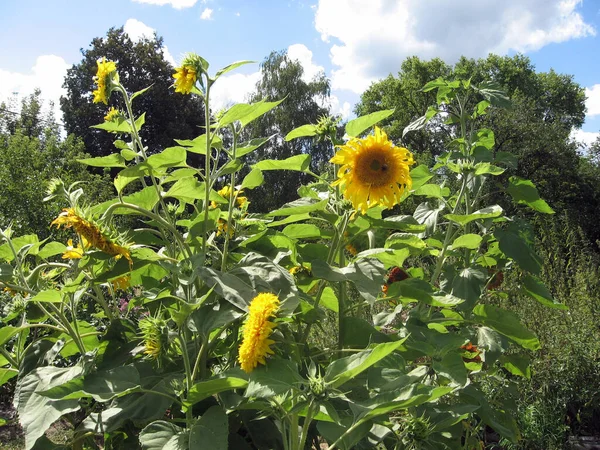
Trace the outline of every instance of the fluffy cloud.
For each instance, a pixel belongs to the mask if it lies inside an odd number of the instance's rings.
[[[49,106],[49,102],[54,102],[54,115],[60,121],[61,113],[59,107],[59,102],[60,96],[65,94],[62,84],[67,70],[70,66],[63,58],[55,55],[44,55],[38,57],[34,65],[29,73],[23,73],[11,72],[0,69],[0,101],[6,101],[13,97],[19,100],[34,92],[36,88],[40,88],[42,99],[47,102],[46,107]],[[16,109],[21,105],[15,105]]]
[[[461,0],[455,3],[444,0],[372,0],[368,2],[361,0],[319,0],[315,16],[315,27],[327,43],[332,37],[337,41],[331,48],[331,62],[337,67],[332,73],[333,88],[348,89],[360,94],[372,81],[398,71],[401,61],[408,56],[417,55],[423,58],[440,57],[452,63],[462,55],[470,57],[484,57],[490,52],[504,54],[509,51],[527,52],[536,50],[548,44],[562,42],[570,39],[595,35],[595,29],[585,22],[576,9],[580,0],[507,0],[500,2],[489,0]]]
[[[591,132],[585,131],[578,129],[580,130],[573,130],[570,137],[576,141],[580,144],[580,149],[584,150],[588,148],[597,140],[600,135],[600,133],[596,132]]]
[[[132,0],[135,2],[162,6],[165,5],[170,5],[176,9],[182,9],[189,8],[193,6],[197,3],[197,0]]]
[[[287,52],[288,56],[292,61],[296,60],[303,66],[303,75],[302,80],[307,83],[313,80],[314,77],[324,70],[323,66],[315,64],[312,59],[313,55],[312,51],[302,44],[294,44],[289,46]]]
[[[246,102],[248,96],[254,89],[261,76],[260,71],[249,74],[240,74],[224,75],[218,79],[211,90],[210,98],[211,104],[213,109],[217,110],[228,107],[235,103]]]
[[[587,98],[586,102],[587,112],[587,116],[591,116],[600,115],[600,84],[596,84],[590,88],[586,88],[585,93]]]
[[[129,18],[126,22],[124,26],[124,30],[129,36],[133,42],[137,42],[142,39],[153,39],[155,35],[156,30],[153,28],[134,18]],[[163,54],[165,59],[174,66],[177,66],[176,62],[172,55],[169,51],[167,46],[163,44]]]
[[[205,8],[201,14],[200,18],[203,20],[210,20],[212,16],[213,12],[213,9],[207,8]]]

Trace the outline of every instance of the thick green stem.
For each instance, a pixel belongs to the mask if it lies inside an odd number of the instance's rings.
[[[87,352],[84,344],[80,336],[71,324],[63,313],[51,303],[48,303],[48,307],[51,309],[54,314],[56,314],[60,322],[70,336],[76,344],[81,354],[83,355]],[[75,315],[73,316],[74,324],[76,321]]]
[[[101,305],[110,321],[114,320],[114,316],[101,290],[98,286],[93,286],[93,289],[96,294],[95,300]]]
[[[203,207],[204,211],[204,236],[202,244],[202,253],[205,261],[207,254],[207,247],[208,231],[206,228],[206,224],[208,223],[208,219],[210,196],[212,186],[211,179],[211,168],[210,163],[211,157],[211,153],[212,136],[210,128],[210,109],[209,98],[211,82],[207,75],[206,84],[206,91],[204,96],[205,116],[205,130],[206,142],[205,165],[204,181],[205,183],[205,198]]]
[[[232,172],[230,179],[230,195],[228,207],[228,212],[227,227],[225,231],[225,240],[222,255],[221,271],[225,271],[227,262],[229,242],[230,240],[230,230],[232,230],[232,218],[234,205],[237,200],[237,195],[235,189],[235,178],[236,172]],[[232,123],[231,127],[233,134],[232,161],[235,161],[237,146],[237,140],[238,136],[234,125]]]
[[[2,347],[0,347],[0,354],[15,368],[19,368],[19,364],[18,363],[7,350]]]
[[[310,425],[312,421],[313,415],[315,411],[315,404],[312,399],[307,411],[307,413],[303,425],[302,430],[299,447],[300,450],[304,449],[306,442]]]
[[[344,347],[344,343],[346,332],[346,316],[347,312],[346,307],[346,282],[342,280],[339,285],[338,310],[339,308],[338,317],[338,348],[339,352],[338,357],[341,358],[342,356],[342,351]],[[339,263],[340,267],[345,267],[345,263],[344,246],[340,244],[339,249]]]
[[[186,385],[185,396],[186,399],[193,384],[192,377],[192,370],[190,362],[189,355],[187,349],[187,344],[186,340],[184,336],[184,332],[181,328],[178,335],[181,347],[182,357],[183,355],[184,366],[186,377]],[[192,412],[191,408],[187,408],[186,413],[186,418],[187,426],[191,428],[192,416]]]

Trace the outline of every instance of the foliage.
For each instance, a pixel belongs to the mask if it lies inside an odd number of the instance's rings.
[[[508,295],[499,289],[505,273],[519,278],[524,294],[548,308],[563,310],[540,279],[541,265],[529,224],[481,195],[491,182],[521,209],[553,214],[531,181],[515,177],[499,182],[509,163],[494,153],[494,133],[480,124],[489,111],[509,103],[503,93],[465,80],[436,79],[422,89],[436,93],[437,102],[428,117],[406,126],[406,133],[425,127],[427,120],[448,122],[453,138],[432,169],[422,165],[390,180],[388,154],[400,151],[403,159],[392,164],[398,169],[411,165],[410,150],[398,148],[376,127],[377,152],[371,137],[359,138],[391,113],[385,110],[350,121],[344,129],[353,141],[339,141],[336,127],[302,123],[286,137],[303,140],[306,151],[284,159],[261,159],[242,177],[240,173],[249,156],[270,140],[265,137],[242,142],[246,127],[280,108],[282,99],[234,105],[214,118],[209,113],[211,90],[221,75],[247,62],[241,61],[210,75],[208,61],[191,53],[177,70],[176,91],[204,99],[206,133],[149,155],[142,140],[146,119],[132,108],[147,92],[130,93],[112,71],[97,82],[108,96],[119,96],[126,106],[120,115],[108,117],[94,128],[129,136],[114,143],[120,152],[81,161],[90,166],[115,169],[118,197],[96,205],[83,202],[81,186],[54,181],[47,196],[64,201],[66,208],[52,224],[70,227],[75,242],[40,241],[36,235],[17,236],[9,229],[1,229],[0,284],[8,301],[0,334],[1,382],[16,379],[15,406],[24,429],[27,450],[43,443],[45,430],[62,416],[78,417],[71,446],[159,449],[215,448],[303,449],[327,441],[330,450],[357,448],[481,448],[488,426],[513,443],[521,437],[509,402],[489,390],[491,380],[505,373],[527,377],[530,370],[526,352],[540,349],[540,341],[502,302]],[[265,173],[278,170],[310,177],[296,199],[263,214],[250,214],[242,195],[263,185]],[[334,167],[317,176],[311,169],[309,143],[313,138],[341,147],[362,147],[340,172]],[[413,215],[383,216],[383,204],[389,207],[411,195],[420,201]],[[334,345],[317,347],[316,335],[328,313],[337,319],[337,335],[325,329]],[[362,183],[357,205],[346,183],[334,183],[330,173],[341,177],[356,172]],[[134,214],[143,225],[119,231],[115,217]],[[189,153],[203,155],[204,168],[188,166]],[[466,109],[467,98],[481,97],[474,109]],[[359,242],[367,243],[359,252],[352,247]]]
[[[3,187],[3,194],[0,198],[0,226],[5,227],[11,226],[14,231],[19,234],[39,233],[43,239],[49,235],[48,223],[60,212],[60,204],[56,202],[43,202],[47,183],[54,177],[62,177],[68,183],[79,181],[85,183],[86,191],[90,197],[101,201],[107,198],[110,187],[107,180],[98,175],[91,175],[76,159],[86,158],[82,142],[73,136],[63,138],[51,115],[44,116],[41,111],[40,90],[22,101],[20,115],[6,114],[0,115],[0,183]]]
[[[170,94],[170,87],[173,83],[173,68],[164,56],[162,38],[156,36],[151,39],[143,38],[134,43],[122,28],[110,28],[105,37],[92,39],[90,49],[82,50],[83,60],[68,70],[63,86],[66,90],[66,95],[60,101],[67,133],[72,133],[82,138],[87,152],[94,156],[106,156],[114,152],[113,136],[91,127],[101,121],[108,111],[106,105],[92,103],[93,79],[97,69],[97,60],[103,57],[118,62],[121,83],[131,92],[136,92],[144,88],[149,88],[148,92],[134,104],[134,113],[138,116],[145,112],[146,116],[145,143],[150,154],[173,145],[173,136],[183,139],[193,138],[204,121],[204,110],[200,99],[187,96],[174,96]],[[109,106],[124,109],[125,105],[120,97],[113,97]]]
[[[328,114],[328,108],[324,106],[329,98],[329,82],[323,73],[319,73],[309,83],[304,80],[304,70],[299,61],[291,60],[285,51],[272,53],[261,63],[261,77],[256,86],[256,90],[250,96],[250,102],[283,100],[282,104],[271,114],[260,117],[248,126],[244,134],[247,138],[272,137],[267,143],[250,156],[250,162],[256,162],[265,159],[283,159],[311,152],[311,169],[316,172],[320,171],[332,156],[331,145],[326,142],[313,143],[311,138],[296,139],[292,141],[283,140],[285,136],[294,129],[308,123],[317,123],[319,118]],[[252,211],[267,212],[296,198],[296,192],[300,185],[309,181],[308,175],[295,172],[265,172],[265,186],[258,188],[251,193]]]

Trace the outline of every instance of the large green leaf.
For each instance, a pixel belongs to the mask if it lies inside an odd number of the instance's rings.
[[[328,385],[334,388],[339,387],[378,362],[390,354],[399,349],[407,338],[405,338],[395,342],[382,343],[369,350],[362,351],[354,355],[336,360],[328,366],[324,378]]]
[[[158,194],[154,186],[149,186],[129,195],[122,197],[123,203],[129,203],[151,211],[158,202],[159,198]],[[95,215],[99,215],[103,213],[112,205],[117,203],[121,203],[119,199],[114,199],[97,205],[92,208],[92,213]],[[124,207],[118,207],[112,210],[114,214],[127,215],[139,215],[140,213],[132,209]]]
[[[539,274],[542,266],[542,260],[531,248],[527,237],[524,233],[517,225],[512,224],[504,230],[495,230],[494,234],[498,241],[500,250],[507,256],[516,261],[520,267],[534,274]]]
[[[189,442],[189,433],[185,430],[172,423],[160,420],[158,420],[149,424],[140,432],[139,439],[144,450],[186,450],[190,449]]]
[[[485,325],[491,328],[527,349],[532,350],[536,350],[540,348],[540,343],[536,336],[523,325],[515,314],[501,308],[491,305],[485,305],[481,304],[474,307],[473,311],[475,318]]]
[[[264,181],[264,177],[261,170],[254,168],[245,176],[242,182],[240,189],[253,189],[257,187],[262,185]]]
[[[384,110],[375,112],[352,120],[347,123],[345,128],[345,132],[348,136],[353,137],[357,137],[366,130],[381,121],[385,119],[393,114],[395,110]]]
[[[186,401],[184,402],[186,406],[190,406],[216,394],[230,390],[237,389],[242,389],[248,387],[248,381],[242,378],[231,376],[221,378],[217,378],[197,383],[192,386],[188,393]]]
[[[296,364],[289,360],[273,359],[267,362],[266,366],[260,366],[249,374],[248,386],[244,395],[249,398],[254,397],[268,398],[277,395],[289,393],[297,390],[304,381],[300,375]]]
[[[502,215],[503,210],[499,205],[494,205],[489,207],[484,208],[468,215],[450,214],[445,215],[446,218],[463,226],[475,220],[479,220],[498,217]]]
[[[17,253],[26,246],[38,243],[39,240],[37,235],[24,235],[11,239],[12,246]],[[3,243],[5,244],[0,245],[0,258],[9,262],[13,260],[14,256],[12,251],[8,243]]]
[[[304,172],[309,171],[310,161],[310,154],[302,154],[290,157],[284,160],[272,160],[268,159],[259,162],[251,166],[255,169],[259,169],[263,171],[276,170],[288,170]]]
[[[255,61],[247,60],[241,60],[230,64],[217,71],[213,79],[215,81],[221,76],[241,66],[249,64],[255,63]]]
[[[564,304],[560,303],[555,300],[550,292],[543,282],[535,277],[530,275],[526,275],[523,281],[523,289],[525,293],[542,304],[555,309],[567,310],[569,308]]]
[[[432,366],[436,373],[450,380],[451,384],[455,386],[465,386],[468,380],[466,368],[460,355],[455,352],[449,352],[441,359],[434,359]]]
[[[187,166],[186,162],[187,154],[186,149],[182,147],[168,147],[161,152],[151,155],[146,162],[152,169],[163,169],[171,167],[182,167]]]
[[[83,164],[94,167],[126,167],[125,163],[125,159],[119,153],[115,153],[110,155],[106,156],[92,158],[78,159],[77,161]]]
[[[228,436],[229,432],[228,425],[228,416],[223,410],[221,406],[212,406],[202,415],[200,419],[195,422],[190,431],[189,440],[189,449],[195,449],[228,450]]]
[[[263,145],[270,140],[273,136],[265,138],[256,138],[249,141],[241,144],[237,147],[235,157],[239,158],[257,149]]]
[[[302,198],[295,201],[286,204],[281,208],[271,212],[267,214],[268,217],[279,216],[288,216],[308,213],[316,211],[325,209],[328,201],[326,200],[319,201],[311,198]]]
[[[479,84],[479,86],[472,85],[473,89],[477,91],[487,100],[494,106],[502,108],[511,109],[512,107],[512,103],[504,90],[503,90],[501,85],[494,81],[486,81]]]
[[[78,401],[74,399],[70,400],[52,400],[37,393],[63,384],[83,374],[84,370],[82,365],[78,364],[72,367],[61,368],[49,366],[36,368],[25,376],[19,379],[15,390],[14,401],[25,436],[25,449],[30,450],[51,425],[63,415],[76,410],[80,408]]]
[[[507,191],[513,198],[515,202],[526,205],[539,212],[549,214],[554,214],[554,210],[542,199],[540,197],[536,187],[531,181],[513,175],[509,180],[509,184]]]
[[[208,287],[214,288],[215,292],[235,306],[244,311],[247,311],[249,302],[256,296],[256,292],[239,278],[227,272],[221,272],[211,268],[203,267],[198,270],[199,277],[205,282]]]
[[[477,234],[466,234],[458,237],[452,244],[452,249],[465,248],[473,250],[478,249],[481,244],[482,240],[481,236]]]
[[[62,302],[62,296],[59,290],[50,289],[52,290],[45,290],[40,292],[31,298],[29,301],[40,302],[54,303],[58,303]]]
[[[297,138],[302,137],[308,137],[315,136],[317,132],[317,126],[312,124],[307,124],[296,128],[288,133],[285,138],[286,141],[290,141]]]
[[[224,127],[239,120],[241,127],[244,127],[251,122],[269,111],[280,104],[283,100],[272,102],[262,101],[251,104],[247,104],[241,103],[233,105],[219,120],[219,126]]]

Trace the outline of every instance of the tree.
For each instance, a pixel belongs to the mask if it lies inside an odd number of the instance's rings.
[[[453,135],[453,126],[440,122],[402,137],[402,132],[407,125],[422,115],[434,101],[433,92],[424,92],[419,89],[426,83],[439,77],[469,79],[475,84],[492,81],[501,86],[511,98],[513,105],[512,110],[492,110],[482,118],[485,126],[494,130],[496,143],[495,150],[509,152],[517,157],[518,165],[515,169],[507,171],[505,177],[516,175],[534,181],[543,196],[557,212],[566,211],[578,226],[582,228],[592,243],[600,238],[600,230],[595,225],[600,205],[600,180],[581,170],[583,162],[570,136],[571,129],[581,127],[585,117],[585,93],[583,88],[573,81],[573,76],[553,72],[537,73],[529,58],[519,55],[512,57],[491,55],[487,58],[478,60],[463,58],[452,68],[440,60],[422,61],[416,57],[409,58],[403,62],[396,78],[392,76],[372,84],[362,97],[355,110],[359,116],[382,109],[395,108],[395,113],[383,123],[391,139],[409,147],[421,161],[429,155],[438,156],[447,150],[446,145]],[[469,101],[474,105],[483,98],[473,98]]]
[[[58,201],[43,202],[48,183],[51,179],[59,177],[68,185],[76,181],[82,181],[86,194],[95,201],[107,199],[112,190],[110,180],[100,175],[92,175],[77,159],[89,157],[84,151],[84,143],[73,135],[63,139],[51,113],[45,116],[41,113],[42,107],[39,90],[23,100],[20,113],[15,115],[5,113],[0,116],[0,184],[3,190],[0,200],[0,228],[5,228],[12,224],[15,235],[34,233],[45,239],[50,233],[50,223],[58,214],[65,205]],[[6,110],[5,105],[1,104],[0,110]]]
[[[114,151],[113,136],[89,127],[103,122],[107,109],[105,104],[92,104],[93,78],[97,70],[97,60],[102,57],[116,62],[121,82],[132,93],[148,87],[151,88],[134,102],[134,114],[137,116],[146,111],[146,118],[142,136],[150,154],[173,145],[173,138],[190,139],[202,134],[201,126],[205,123],[202,102],[196,97],[175,94],[172,88],[174,68],[165,60],[162,48],[162,38],[144,39],[134,43],[122,28],[110,28],[105,38],[96,38],[92,40],[90,50],[81,49],[83,60],[68,70],[63,86],[68,93],[60,101],[67,132],[75,134],[83,139],[87,151],[94,156],[108,155]],[[121,97],[115,94],[109,101],[109,106],[124,107]]]
[[[295,128],[308,123],[317,123],[318,119],[329,112],[325,105],[330,93],[329,81],[322,72],[311,81],[306,83],[302,78],[304,72],[300,62],[290,60],[285,51],[271,53],[261,64],[262,77],[257,84],[255,92],[250,95],[250,102],[284,100],[279,106],[248,126],[248,134],[250,138],[275,135],[264,147],[254,153],[255,160],[267,159],[283,159],[306,152],[311,148],[311,169],[318,170],[333,156],[331,148],[327,143],[317,143],[311,146],[312,138],[296,139],[291,142],[285,142],[285,135]],[[295,172],[264,172],[265,182],[263,186],[249,193],[253,211],[265,212],[278,207],[287,202],[297,199],[297,188],[310,179],[306,175]]]

